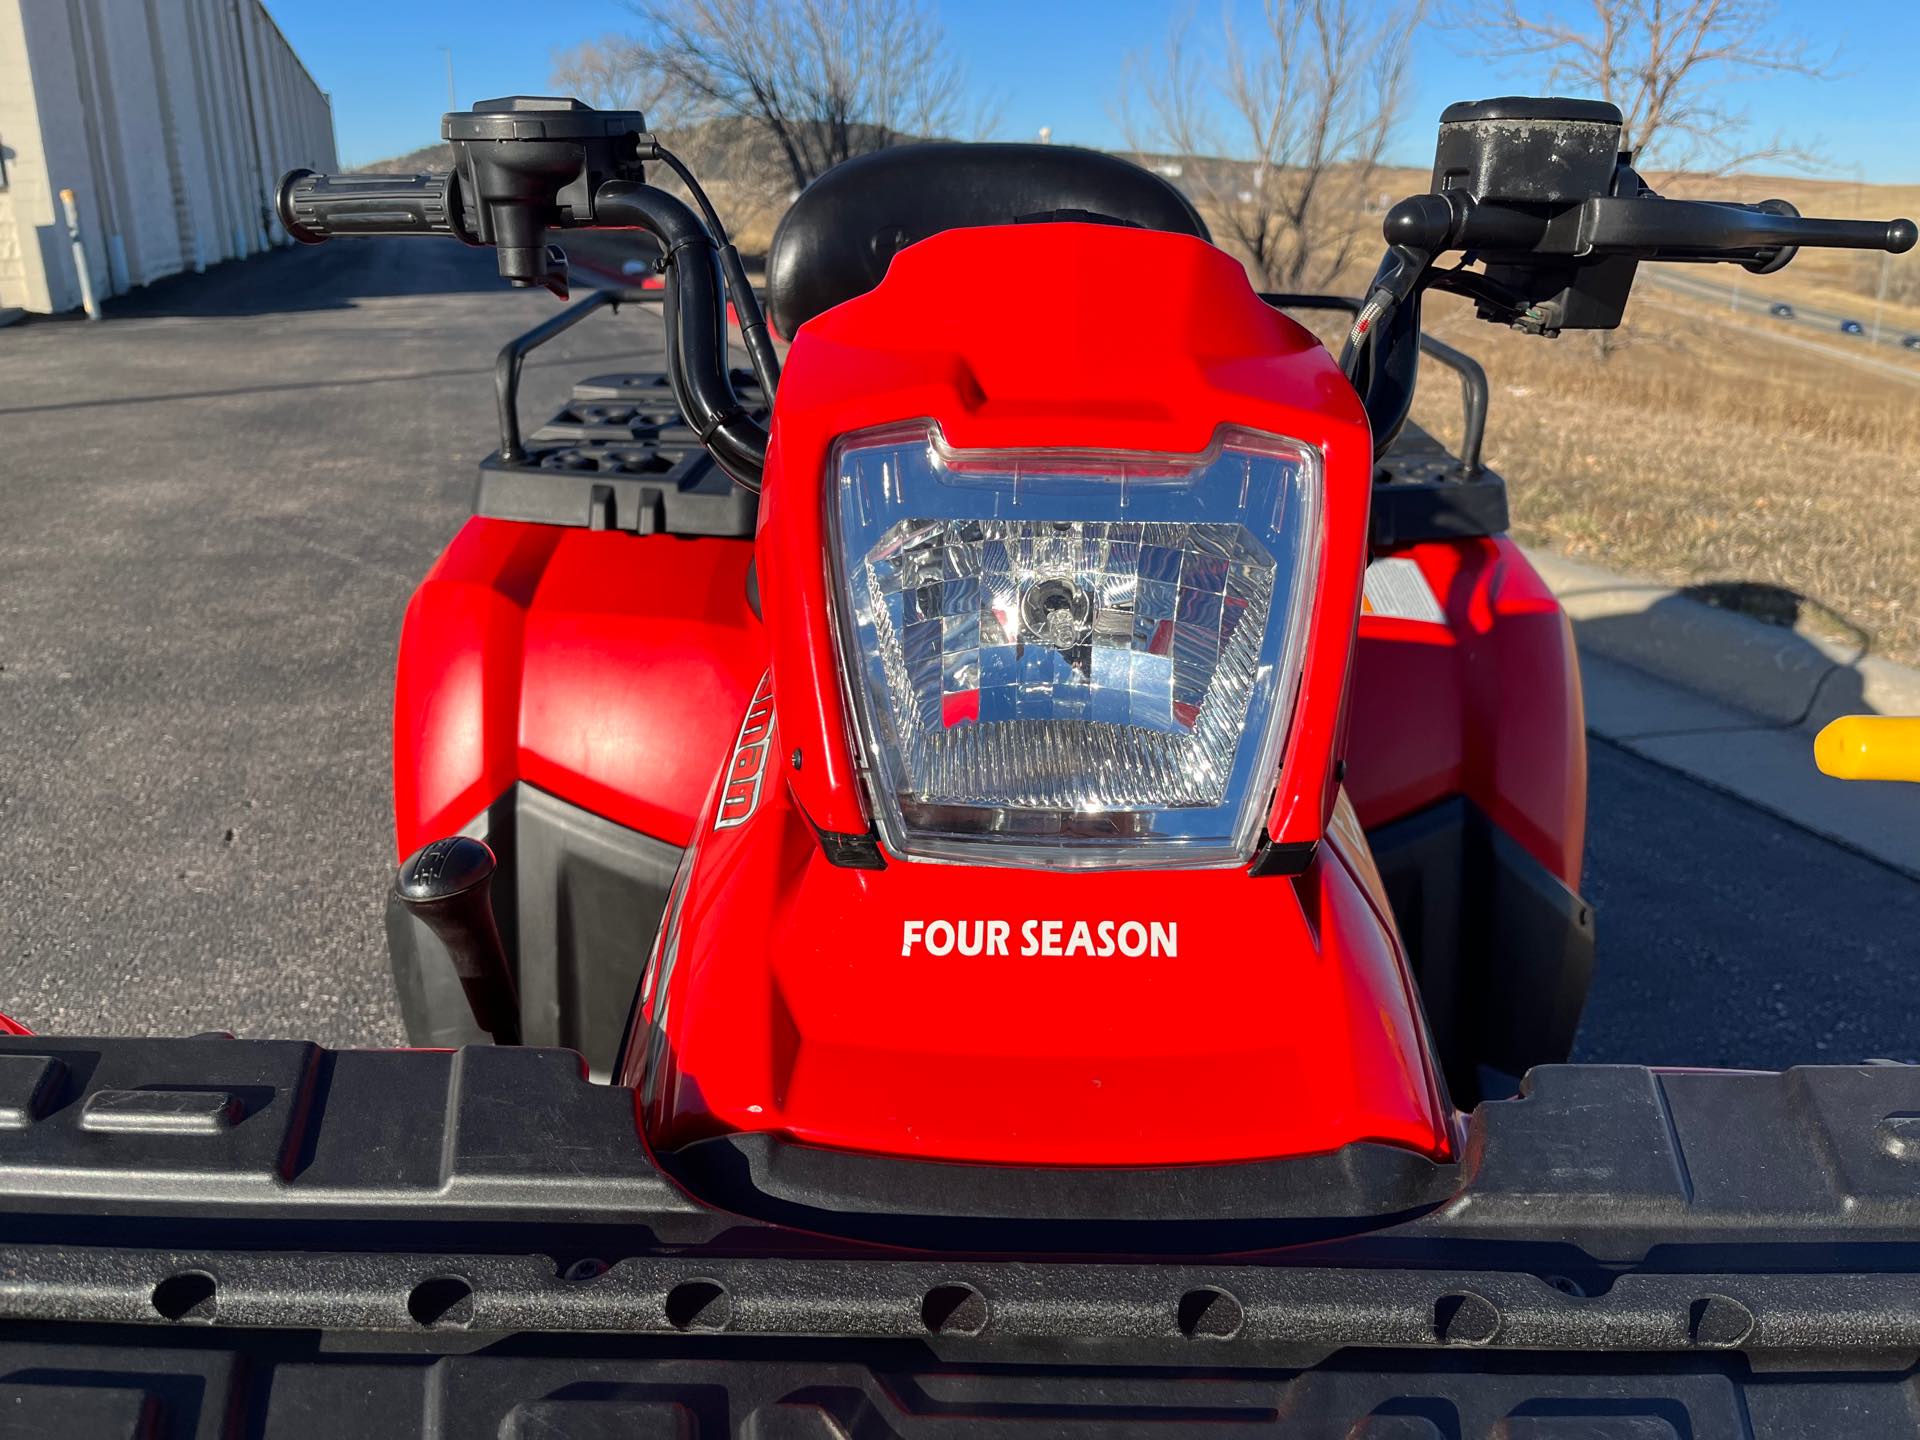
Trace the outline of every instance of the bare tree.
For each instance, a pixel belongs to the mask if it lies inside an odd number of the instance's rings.
[[[652,118],[655,112],[671,105],[671,80],[649,49],[628,36],[611,34],[552,55],[550,81],[557,93],[574,97],[602,110],[638,110]]]
[[[770,149],[739,121],[719,120],[695,97],[690,97],[650,46],[630,36],[611,34],[552,55],[549,82],[555,93],[580,99],[599,109],[639,110],[646,116],[651,129],[667,138],[678,155],[701,177],[732,231],[762,237],[783,210],[793,190],[784,167],[776,162]],[[678,192],[684,187],[665,167],[654,167],[652,182]]]
[[[964,79],[935,16],[918,0],[637,0],[646,31],[640,42],[652,65],[672,84],[689,118],[742,122],[767,141],[796,191],[838,161],[908,139],[951,133],[960,123]]]
[[[1168,152],[1181,182],[1223,239],[1269,289],[1321,288],[1332,282],[1354,258],[1364,212],[1404,95],[1410,39],[1421,18],[1421,5],[1373,11],[1352,0],[1266,0],[1258,33],[1242,34],[1226,9],[1217,33],[1199,31],[1191,16],[1176,22],[1160,55],[1130,60],[1120,115],[1133,150]]]
[[[1607,100],[1622,109],[1625,144],[1636,152],[1642,167],[1724,174],[1765,160],[1805,165],[1817,157],[1776,135],[1758,145],[1746,145],[1749,114],[1728,104],[1720,92],[1731,80],[1763,74],[1829,78],[1836,56],[1816,51],[1807,39],[1781,30],[1775,0],[1582,0],[1572,19],[1517,0],[1454,0],[1446,23],[1472,36],[1478,49],[1492,58],[1527,61],[1550,89]]]

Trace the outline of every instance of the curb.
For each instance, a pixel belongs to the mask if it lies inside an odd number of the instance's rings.
[[[1575,623],[1581,650],[1619,662],[1776,725],[1802,725],[1814,730],[1840,715],[1863,712],[1920,715],[1920,671],[1866,654],[1868,640],[1848,644],[1706,604],[1671,586],[1626,577],[1568,559],[1550,551],[1529,549],[1527,555]]]
[[[1561,602],[1575,629],[1589,733],[1916,878],[1920,878],[1920,786],[1835,780],[1818,773],[1812,759],[1812,735],[1828,720],[1849,712],[1920,715],[1920,671],[1864,654],[1865,642],[1851,646],[1705,604],[1675,587],[1615,574],[1544,550],[1528,550],[1528,558]]]

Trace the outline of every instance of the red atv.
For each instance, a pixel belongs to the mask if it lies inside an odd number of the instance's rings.
[[[778,229],[766,267],[772,321],[796,343],[774,418],[778,473],[762,487],[759,422],[776,377],[771,349],[724,378],[706,242],[655,193],[618,189],[656,147],[634,118],[517,98],[448,121],[467,163],[432,182],[293,178],[282,207],[296,236],[393,229],[393,204],[436,205],[430,226],[496,242],[515,279],[549,279],[541,235],[506,236],[521,217],[674,231],[668,369],[589,378],[554,421],[522,440],[515,382],[524,354],[603,304],[654,298],[601,290],[502,352],[502,448],[483,463],[475,514],[415,594],[403,633],[396,704],[395,807],[400,853],[456,833],[484,839],[499,860],[492,893],[524,1042],[578,1047],[602,1075],[698,1054],[701,1100],[656,1112],[673,1132],[762,1131],[866,1150],[1009,1160],[962,1121],[988,1085],[1048,1110],[1104,1161],[1231,1158],[1329,1148],[1362,1133],[1444,1152],[1454,1101],[1511,1093],[1528,1066],[1567,1058],[1593,960],[1591,912],[1578,896],[1585,809],[1584,732],[1570,629],[1506,530],[1505,485],[1479,463],[1487,382],[1470,358],[1418,334],[1416,288],[1390,344],[1355,347],[1375,375],[1369,417],[1287,309],[1360,308],[1334,296],[1254,295],[1172,185],[1113,156],[1061,147],[936,144],[887,151],[843,164],[802,195]],[[430,929],[396,906],[389,929],[404,1015],[416,1044],[455,1044],[482,1034]],[[703,922],[653,975],[702,998],[648,995],[636,1022],[657,1040],[631,1047],[629,1008],[678,870],[701,836],[729,876],[718,911],[688,869]],[[528,114],[582,136],[554,206],[488,198],[513,145],[484,139]],[[1460,372],[1468,437],[1457,459],[1404,419],[1416,348]],[[1166,1081],[1169,1068],[1248,1094],[1323,1093],[1330,1104],[1254,1107],[1204,1123]],[[906,447],[926,455],[894,513],[855,524],[847,506]],[[1451,113],[1449,146],[1483,145],[1503,112],[1535,101]],[[1273,491],[1258,517],[1223,500],[1226,476],[1251,467]],[[1161,978],[1152,1012],[1109,977],[1130,962]],[[732,414],[755,454],[706,453],[716,414]],[[1084,1028],[1072,1064],[1049,1054],[1068,1015]],[[816,967],[803,958],[829,939],[864,958]],[[883,1123],[858,1098],[921,1099]],[[815,865],[792,869],[790,832],[814,837]],[[1585,184],[1614,183],[1602,135]],[[671,1007],[689,1028],[668,1038],[654,1018]]]
[[[1568,622],[1505,530],[1504,486],[1478,463],[1487,385],[1472,361],[1420,335],[1426,292],[1464,294],[1484,317],[1542,335],[1617,325],[1640,259],[1727,260],[1769,272],[1804,244],[1906,249],[1912,225],[1802,220],[1782,201],[1753,207],[1660,200],[1619,155],[1619,115],[1599,102],[1512,98],[1453,106],[1443,115],[1432,189],[1388,213],[1386,255],[1363,301],[1256,293],[1170,184],[1115,157],[1058,147],[919,145],[848,161],[801,195],[777,231],[766,266],[772,321],[792,342],[783,373],[738,256],[695,182],[634,116],[518,97],[447,117],[459,170],[419,179],[288,177],[279,208],[297,238],[422,230],[495,245],[508,279],[565,288],[550,228],[638,228],[662,247],[665,370],[589,379],[553,423],[521,440],[514,383],[525,351],[617,295],[602,291],[501,354],[502,449],[483,464],[477,507],[408,608],[397,683],[395,799],[402,872],[388,926],[405,1015],[416,1044],[494,1038],[571,1047],[640,1095],[647,1138],[697,1188],[752,1207],[718,1178],[800,1149],[878,1195],[900,1161],[1102,1167],[1268,1161],[1372,1144],[1439,1159],[1456,1152],[1458,1105],[1511,1093],[1529,1066],[1566,1059],[1588,985],[1593,923],[1578,893],[1586,784],[1581,699]],[[1463,376],[1469,437],[1458,459],[1406,422],[1422,348]],[[1344,305],[1354,316],[1339,362],[1284,311]],[[706,215],[643,181],[647,162],[673,167]],[[731,294],[752,375],[729,368],[724,294]]]
[[[396,976],[422,1046],[488,1034],[503,1045],[332,1052],[290,1041],[0,1038],[0,1373],[7,1419],[64,1433],[877,1435],[1191,1433],[1204,1426],[1333,1435],[1910,1433],[1920,1327],[1913,1285],[1920,1066],[1830,1066],[1767,1074],[1563,1065],[1592,951],[1577,880],[1584,801],[1580,703],[1565,619],[1503,530],[1504,490],[1476,461],[1486,387],[1472,363],[1420,337],[1426,292],[1463,294],[1483,317],[1539,334],[1617,325],[1640,259],[1728,261],[1767,272],[1804,244],[1909,251],[1916,228],[1655,197],[1619,153],[1620,114],[1590,101],[1501,99],[1445,112],[1431,192],[1399,203],[1338,361],[1282,310],[1342,301],[1256,294],[1175,191],[1123,161],[1064,149],[923,146],[848,163],[797,201],[768,258],[773,321],[793,340],[782,368],[744,269],[696,184],[633,115],[517,98],[446,117],[459,168],[443,177],[287,177],[279,208],[296,236],[421,232],[493,245],[509,280],[565,289],[552,229],[639,229],[660,246],[664,368],[590,380],[554,423],[522,440],[514,404],[520,358],[596,305],[654,300],[603,292],[501,355],[502,449],[483,466],[478,508],[409,609],[395,716],[400,867],[390,913]],[[1405,424],[1423,349],[1465,377],[1469,440],[1457,460]],[[649,162],[677,171],[703,213],[643,180]],[[730,365],[729,296],[747,368]]]

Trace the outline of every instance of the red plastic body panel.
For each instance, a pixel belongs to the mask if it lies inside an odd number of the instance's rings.
[[[635,535],[475,518],[460,531],[414,595],[403,624],[395,699],[395,805],[398,852],[403,855],[462,826],[519,780],[622,824],[677,845],[685,845],[754,684],[766,668],[764,635],[746,600],[750,542]]]
[[[893,863],[881,872],[831,866],[777,769],[790,744],[775,722],[768,779],[748,820],[723,825],[718,793],[671,930],[650,968],[624,1083],[638,1085],[648,1140],[663,1149],[725,1131],[772,1131],[813,1144],[914,1157],[1037,1166],[1201,1163],[1319,1153],[1367,1139],[1448,1155],[1452,1137],[1400,945],[1382,910],[1365,845],[1343,804],[1311,868],[1296,880],[1233,871],[1068,873]],[[1153,921],[1172,928],[1175,956],[1021,955],[1024,926],[1058,920],[1069,949],[1074,921]],[[934,919],[1006,926],[1006,954],[934,955],[924,943],[903,946],[907,922]]]
[[[27,1028],[3,1013],[0,1013],[0,1035],[29,1036],[33,1033]]]
[[[829,622],[823,497],[830,446],[842,434],[904,419],[932,417],[956,448],[1060,447],[1190,454],[1204,450],[1220,425],[1240,425],[1305,441],[1324,455],[1321,552],[1301,691],[1285,751],[1268,830],[1281,843],[1317,840],[1333,801],[1332,759],[1358,601],[1371,473],[1371,439],[1357,396],[1315,337],[1256,298],[1237,262],[1196,238],[1103,225],[1035,224],[948,231],[897,254],[881,286],[801,326],[782,377],[762,506],[758,556],[765,592],[780,599],[769,611],[775,702],[784,733],[806,762],[791,780],[805,813],[823,830],[858,833],[869,827],[852,768]],[[1137,293],[1141,274],[1155,276],[1153,296],[1132,311],[1123,341],[1111,326],[1113,296]],[[994,288],[955,303],[954,276],[994,274]]]
[[[1418,564],[1447,618],[1438,625],[1368,614],[1359,619],[1349,715],[1346,787],[1362,824],[1372,829],[1452,795],[1464,795],[1572,889],[1579,886],[1585,830],[1586,766],[1583,702],[1572,634],[1557,601],[1515,545],[1505,537],[1425,543],[1398,553]]]
[[[1113,227],[1059,224],[950,231],[901,252],[881,287],[805,325],[787,359],[757,537],[772,647],[772,714],[742,706],[739,742],[647,978],[626,1080],[641,1085],[642,1124],[663,1149],[726,1131],[774,1131],[813,1144],[886,1154],[1003,1164],[1116,1165],[1217,1162],[1321,1153],[1365,1140],[1448,1154],[1451,1124],[1418,1016],[1418,1000],[1359,831],[1332,778],[1365,551],[1372,451],[1357,397],[1315,339],[1256,299],[1237,264],[1198,240]],[[1269,825],[1275,840],[1324,840],[1303,875],[1255,877],[1245,870],[1065,873],[891,861],[878,872],[832,865],[814,832],[869,828],[851,762],[828,612],[824,489],[831,442],[847,432],[925,415],[960,449],[1047,446],[1194,454],[1228,423],[1305,440],[1325,457],[1320,544],[1305,668]],[[1119,346],[1110,325],[1111,297],[1154,273],[1157,291]],[[983,272],[1002,277],[992,293],[954,305],[950,278]],[[941,923],[962,931],[952,949],[934,937]]]

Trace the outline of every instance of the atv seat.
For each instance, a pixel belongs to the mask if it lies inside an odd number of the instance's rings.
[[[896,252],[939,231],[1045,217],[1102,219],[1210,239],[1206,226],[1187,198],[1163,177],[1117,156],[1074,147],[1016,143],[927,142],[890,148],[844,161],[818,177],[795,201],[775,231],[767,261],[767,304],[775,332],[788,339],[812,316],[877,286]]]

